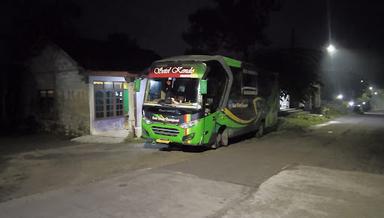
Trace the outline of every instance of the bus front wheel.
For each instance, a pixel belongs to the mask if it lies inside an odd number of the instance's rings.
[[[229,138],[228,129],[224,129],[224,130],[221,134],[221,145],[224,146],[228,146],[229,144]]]
[[[221,146],[228,146],[229,142],[229,138],[228,131],[229,130],[225,129],[221,131],[217,134],[215,143],[212,146],[213,149],[217,148]]]

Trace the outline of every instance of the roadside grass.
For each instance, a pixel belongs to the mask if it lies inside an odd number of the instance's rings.
[[[311,114],[307,112],[300,112],[298,113],[292,114],[285,117],[280,117],[279,119],[278,130],[283,130],[300,131],[304,131],[311,126],[327,122],[332,119],[331,118],[322,114]]]
[[[341,103],[333,102],[329,102],[322,108],[321,113],[322,114],[326,117],[330,119],[332,119],[340,116],[345,115],[352,112],[348,109],[347,103]]]
[[[313,114],[304,111],[292,114],[285,117],[279,117],[278,130],[301,131],[306,131],[309,127],[327,122],[331,120],[346,114],[351,113],[348,109],[347,104],[333,101],[333,102],[326,102],[319,112],[321,114]]]

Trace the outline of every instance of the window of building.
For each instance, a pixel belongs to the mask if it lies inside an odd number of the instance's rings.
[[[107,82],[95,81],[94,84],[95,107],[95,118],[105,118],[112,117],[123,116],[123,82]]]
[[[54,90],[52,89],[47,89],[45,90],[39,90],[38,92],[39,110],[41,118],[46,119],[54,119]]]

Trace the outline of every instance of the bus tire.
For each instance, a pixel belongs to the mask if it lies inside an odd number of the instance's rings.
[[[215,149],[221,146],[221,133],[217,133],[216,136],[216,138],[213,144],[211,144],[211,149]]]
[[[264,134],[265,126],[265,122],[263,121],[261,121],[260,125],[255,135],[256,138],[261,138]]]
[[[221,145],[224,146],[228,146],[229,144],[229,137],[228,130],[227,128],[223,130],[221,134]]]
[[[215,149],[222,146],[228,146],[229,142],[229,138],[228,131],[225,127],[225,129],[223,128],[222,130],[218,132],[216,138],[215,142],[212,146],[213,149]]]

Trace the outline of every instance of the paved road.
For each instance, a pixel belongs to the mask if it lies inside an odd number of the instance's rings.
[[[279,132],[270,134],[260,139],[249,139],[218,150],[200,153],[184,160],[153,168],[149,168],[121,174],[111,178],[96,182],[66,187],[5,202],[0,204],[0,217],[325,217],[382,217],[384,213],[384,142],[384,117],[379,115],[343,117],[327,125],[323,125],[302,133],[292,132]],[[179,151],[168,152],[168,156],[179,155]]]

